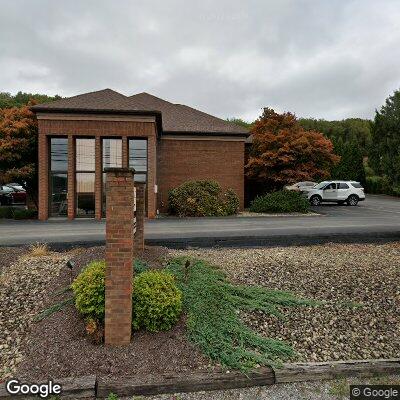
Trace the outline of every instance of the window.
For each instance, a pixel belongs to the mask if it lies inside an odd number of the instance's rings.
[[[358,182],[351,182],[351,185],[355,188],[361,189],[364,187]]]
[[[147,139],[129,139],[129,167],[134,168],[135,170],[134,180],[137,182],[147,182]]]
[[[349,189],[349,186],[345,183],[339,183],[338,185],[338,189]]]
[[[94,217],[95,211],[95,139],[88,139],[78,138],[76,141],[76,215],[79,217]]]
[[[327,186],[326,187],[325,189],[336,189],[336,183],[332,183]]]
[[[118,138],[106,138],[102,140],[102,179],[103,183],[102,198],[102,210],[103,216],[105,216],[106,208],[106,175],[104,171],[107,168],[118,168],[122,167],[122,139]]]
[[[68,168],[68,138],[50,138],[50,174],[49,201],[50,215],[54,217],[63,216],[67,216],[67,206],[68,176],[67,172]]]
[[[103,139],[103,172],[105,168],[122,168],[122,140],[117,138],[118,139]]]

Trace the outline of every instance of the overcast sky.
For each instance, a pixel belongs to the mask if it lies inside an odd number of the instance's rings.
[[[234,1],[204,0],[162,1],[88,0],[75,1],[53,0],[0,0],[0,90],[15,93],[19,90],[68,96],[109,87],[127,95],[145,91],[174,102],[186,104],[221,117],[241,117],[248,120],[256,119],[265,105],[280,111],[290,111],[299,116],[332,119],[351,117],[373,117],[375,108],[380,107],[387,96],[400,87],[400,0],[394,0],[318,0]]]

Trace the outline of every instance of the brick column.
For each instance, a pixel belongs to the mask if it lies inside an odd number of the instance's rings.
[[[39,133],[38,154],[39,164],[38,177],[39,183],[38,181],[39,202],[38,219],[42,221],[47,220],[49,215],[48,205],[49,203],[48,193],[49,189],[49,182],[48,175],[49,177],[48,147],[47,136],[43,134]]]
[[[134,245],[134,256],[140,255],[144,250],[144,228],[145,210],[145,206],[146,184],[137,182],[135,183],[136,191],[136,229]]]
[[[95,218],[99,220],[102,218],[102,205],[103,201],[102,196],[103,192],[102,183],[102,157],[101,138],[97,135],[95,138]]]
[[[76,213],[75,200],[76,196],[75,189],[75,148],[74,139],[73,135],[68,135],[68,192],[67,196],[68,196],[67,200],[68,210],[68,219],[74,219]]]
[[[106,170],[107,175],[106,180],[106,265],[105,288],[105,344],[112,345],[124,345],[129,344],[131,337],[132,307],[133,250],[134,238],[133,225],[134,211],[133,207],[134,199],[134,181],[133,170],[126,168],[111,168]]]

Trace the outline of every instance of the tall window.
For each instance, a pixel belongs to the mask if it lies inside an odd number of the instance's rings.
[[[137,182],[147,182],[147,139],[129,139],[129,167],[134,168],[135,170],[134,180]]]
[[[106,201],[106,192],[105,188],[106,184],[106,175],[104,172],[105,168],[122,168],[122,139],[118,138],[114,138],[110,139],[106,138],[102,140],[102,150],[103,180],[102,203],[102,208],[103,214],[105,217]]]
[[[49,193],[50,215],[54,217],[67,215],[67,181],[68,159],[68,138],[50,138],[50,189]]]
[[[76,215],[79,217],[94,217],[95,213],[95,139],[77,138],[76,141]]]

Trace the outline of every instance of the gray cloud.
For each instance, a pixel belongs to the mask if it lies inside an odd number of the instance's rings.
[[[190,105],[224,118],[236,116],[251,120],[258,116],[262,107],[270,106],[280,111],[289,110],[300,116],[311,116],[319,118],[371,117],[387,96],[400,86],[400,6],[398,0],[371,1],[367,0],[290,0],[262,1],[205,0],[168,1],[88,0],[77,2],[60,0],[12,1],[0,0],[0,90],[14,92],[21,90],[66,96],[109,87],[126,94],[147,91],[171,101]]]

